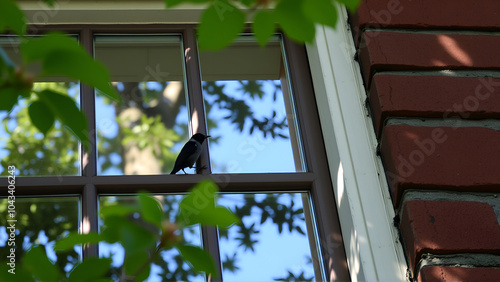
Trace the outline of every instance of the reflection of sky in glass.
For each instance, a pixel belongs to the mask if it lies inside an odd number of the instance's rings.
[[[275,129],[275,138],[269,133],[264,134],[259,128],[255,128],[251,134],[249,128],[253,126],[253,121],[245,120],[243,131],[239,130],[238,125],[226,117],[236,114],[220,106],[221,101],[217,101],[217,96],[208,94],[205,90],[204,95],[206,103],[212,105],[211,109],[208,113],[209,134],[214,138],[209,139],[212,170],[215,173],[227,172],[234,173],[279,172],[295,172],[294,157],[290,142],[290,134],[286,120],[286,115],[282,91],[275,86],[280,84],[280,80],[256,81],[262,84],[261,89],[263,93],[262,98],[251,98],[248,94],[241,90],[241,85],[239,81],[219,81],[215,82],[217,86],[224,86],[223,91],[228,96],[242,101],[249,106],[255,118],[260,119],[272,117],[276,112],[276,122],[286,121],[283,129]],[[276,134],[281,134],[287,138],[280,137]]]
[[[159,264],[152,263],[150,275],[147,281],[162,281],[161,276],[160,275],[165,272],[171,274],[177,272],[187,274],[190,281],[204,281],[204,275],[193,274],[186,262],[181,265],[175,259],[180,255],[176,249],[169,249],[161,252],[161,257],[167,264],[168,269],[166,271]],[[112,244],[101,242],[99,245],[99,252],[101,257],[112,257],[112,265],[115,269],[116,278],[119,277],[120,270],[116,269],[123,264],[124,257],[125,255],[123,247],[118,243]],[[175,222],[178,212],[179,204],[183,197],[182,195],[167,195],[162,198],[164,203],[163,207],[171,222]],[[198,225],[182,229],[184,239],[190,244],[194,245],[201,246],[201,231]],[[104,207],[114,203],[127,204],[135,203],[136,196],[120,196],[116,197],[112,196],[100,196],[100,206]],[[99,223],[101,229],[103,223],[101,219]]]
[[[272,219],[274,214],[277,222],[279,222],[277,214],[288,209],[293,201],[292,211],[297,211],[296,216],[286,218],[292,218],[293,226],[298,227],[307,234],[307,230],[304,218],[301,192],[291,194],[255,194],[255,198],[250,194],[225,194],[217,201],[221,205],[229,208],[238,215],[238,208],[241,212],[246,207],[251,207],[251,214],[244,216],[242,222],[247,229],[258,231],[257,233],[251,232],[250,239],[254,241],[253,250],[242,245],[242,237],[241,229],[237,226],[231,227],[228,231],[228,237],[220,235],[221,260],[236,258],[235,266],[240,269],[233,271],[228,267],[223,269],[223,277],[225,281],[272,281],[276,279],[288,277],[289,271],[296,276],[302,274],[309,279],[314,278],[314,270],[311,262],[311,252],[309,246],[308,235],[303,235],[293,228],[290,233],[288,224],[283,224],[283,232],[279,233],[278,224]],[[265,210],[270,213],[269,217],[261,224],[263,211],[262,206],[265,206]],[[267,202],[275,204],[262,205]]]

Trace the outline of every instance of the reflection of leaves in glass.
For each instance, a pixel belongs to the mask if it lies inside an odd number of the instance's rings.
[[[16,233],[16,261],[21,261],[24,255],[25,251],[33,245],[42,243],[50,245],[55,240],[62,238],[71,232],[76,232],[78,229],[78,198],[62,198],[16,198],[16,217],[17,221],[15,226],[18,231]],[[79,257],[75,250],[72,248],[66,251],[57,253],[51,252],[49,258],[56,260],[57,268],[70,270],[78,261]],[[5,214],[8,204],[8,199],[0,199],[0,213]],[[5,247],[0,247],[0,257],[6,258],[10,249]],[[9,226],[6,217],[0,217],[0,226]],[[8,242],[0,242],[3,246]],[[1,231],[6,235],[5,231]]]
[[[23,98],[20,102],[20,107],[16,106],[10,114],[2,120],[2,125],[4,133],[1,134],[0,140],[4,145],[2,149],[6,151],[5,156],[2,156],[1,165],[3,167],[2,176],[8,173],[5,168],[9,165],[15,164],[21,175],[26,176],[36,176],[49,175],[53,176],[66,175],[75,175],[79,174],[79,167],[78,142],[73,138],[71,133],[63,127],[60,122],[55,122],[53,128],[45,137],[33,126],[28,113],[27,100]],[[79,84],[73,83],[35,83],[34,90],[41,91],[48,89],[59,92],[69,92],[73,93],[74,98],[79,95],[79,91],[75,91],[79,86]]]
[[[236,242],[238,247],[235,249],[222,249],[230,253],[225,255],[222,260],[224,271],[237,272],[241,269],[237,263],[237,257],[245,252],[250,251],[255,252],[260,240],[267,234],[274,232],[268,227],[263,227],[266,222],[272,223],[277,229],[278,235],[284,232],[291,233],[297,232],[295,236],[304,236],[307,243],[307,235],[302,228],[305,220],[302,204],[298,204],[297,201],[301,201],[300,193],[281,193],[277,194],[256,194],[222,195],[221,200],[242,220],[235,227],[228,230],[220,230],[220,239],[226,241],[225,245],[231,242]],[[285,279],[290,279],[290,281],[309,281],[313,278],[304,278],[305,272],[296,276],[290,275]],[[307,256],[308,264],[312,264],[310,254]],[[292,280],[300,278],[304,280]],[[243,252],[239,252],[240,248]]]
[[[210,113],[216,104],[218,110],[225,110],[226,114],[224,118],[230,121],[241,133],[245,129],[245,124],[249,122],[249,133],[253,134],[255,129],[258,129],[266,138],[268,133],[274,138],[278,137],[285,138],[290,138],[285,135],[288,128],[286,116],[282,117],[277,117],[275,109],[269,116],[259,117],[253,110],[249,100],[243,98],[241,99],[236,97],[236,93],[227,94],[225,87],[231,82],[227,81],[203,81],[204,94],[208,96],[207,100],[214,101],[213,103],[205,103],[207,109],[208,125],[211,129],[218,127],[216,122],[210,122]],[[274,88],[273,95],[273,99],[275,102],[277,94],[281,89],[279,82],[269,81],[237,81],[240,87],[236,89],[238,93],[249,96],[254,100],[263,100],[267,93],[263,90],[264,82],[268,83]]]
[[[305,273],[303,272],[297,275],[295,275],[290,271],[288,271],[288,277],[278,278],[273,279],[276,281],[313,281],[314,277],[310,277],[310,278],[305,277]]]

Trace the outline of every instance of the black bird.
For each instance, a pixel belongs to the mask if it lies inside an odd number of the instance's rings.
[[[180,169],[186,174],[183,168],[192,168],[200,156],[202,151],[202,145],[205,139],[209,138],[211,136],[206,136],[200,133],[195,133],[191,138],[183,147],[180,152],[175,162],[174,168],[170,174],[176,174]]]

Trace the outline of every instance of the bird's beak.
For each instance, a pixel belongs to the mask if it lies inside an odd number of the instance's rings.
[[[210,137],[212,136],[206,136],[206,139]]]

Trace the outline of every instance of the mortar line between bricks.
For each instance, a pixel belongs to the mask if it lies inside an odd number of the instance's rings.
[[[424,267],[431,266],[451,266],[467,268],[487,267],[490,268],[500,268],[500,255],[491,254],[487,253],[460,253],[443,255],[439,255],[428,253],[423,253],[421,258],[416,267],[413,279],[413,281],[417,281],[419,273]]]
[[[396,215],[400,217],[405,203],[411,201],[417,200],[428,201],[465,201],[480,202],[489,204],[493,209],[498,221],[500,226],[500,193],[482,192],[460,192],[444,190],[417,190],[411,189],[403,192],[402,199],[399,205],[396,210]]]
[[[375,28],[368,26],[362,29],[363,33],[368,31],[385,32],[397,33],[414,34],[427,34],[431,35],[440,34],[446,34],[469,35],[487,35],[496,36],[500,35],[499,31],[474,30],[460,29],[456,29],[450,30],[452,29],[432,28],[433,27],[420,29],[418,28],[390,28],[392,27]]]
[[[456,128],[479,127],[488,128],[493,130],[500,131],[500,119],[472,119],[450,118],[443,119],[443,118],[412,117],[388,117],[384,123],[384,127],[392,125],[404,125],[426,127],[451,127]]]
[[[435,70],[404,70],[400,71],[386,70],[376,70],[372,77],[379,75],[390,75],[413,76],[435,76],[458,77],[491,77],[495,78],[500,77],[500,71],[484,69],[473,69],[465,70],[447,69],[443,69],[439,70],[433,69]]]

